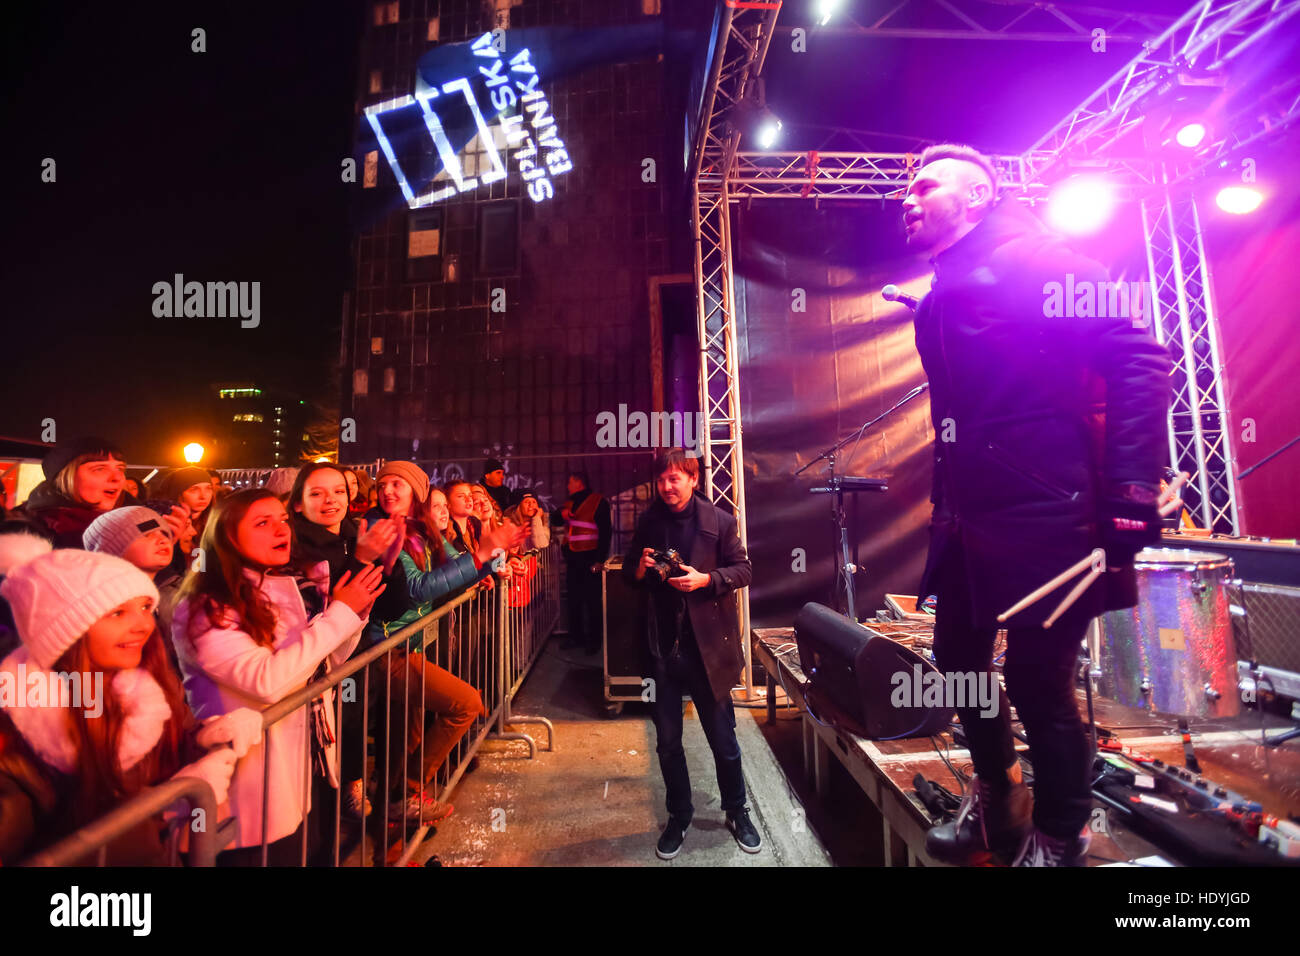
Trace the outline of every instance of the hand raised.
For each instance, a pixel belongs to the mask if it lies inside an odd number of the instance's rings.
[[[368,526],[362,521],[358,535],[356,551],[356,557],[362,564],[370,564],[384,556],[399,535],[398,523],[390,518],[381,518]]]
[[[381,568],[375,565],[369,565],[353,577],[350,572],[345,572],[333,589],[332,596],[334,600],[344,603],[360,616],[365,615],[375,599],[385,588],[383,572]]]

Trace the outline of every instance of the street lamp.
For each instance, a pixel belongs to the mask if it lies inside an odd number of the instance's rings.
[[[200,462],[203,456],[205,450],[203,446],[195,441],[186,445],[183,449],[183,455],[186,462],[190,464],[196,464]]]

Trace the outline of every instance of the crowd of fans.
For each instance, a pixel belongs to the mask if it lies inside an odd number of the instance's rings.
[[[109,440],[85,438],[58,445],[42,461],[44,479],[23,503],[0,517],[0,864],[12,864],[97,818],[134,794],[176,776],[195,776],[210,784],[224,812],[237,818],[235,840],[217,859],[222,866],[260,863],[265,809],[270,863],[297,864],[305,832],[313,863],[333,859],[335,791],[341,789],[344,812],[363,820],[383,795],[391,818],[433,822],[450,813],[428,786],[450,753],[485,710],[480,689],[426,657],[418,637],[372,664],[369,687],[379,689],[369,727],[391,724],[387,749],[377,732],[371,793],[366,792],[362,702],[344,696],[342,733],[335,726],[336,704],[330,692],[268,727],[264,746],[262,712],[470,588],[490,589],[526,572],[522,552],[550,544],[550,523],[535,494],[507,490],[501,461],[487,460],[482,484],[459,480],[437,488],[414,462],[390,461],[374,477],[327,462],[277,470],[261,488],[231,489],[215,473],[196,467],[178,468],[149,484],[127,477],[127,457]],[[163,863],[167,814],[143,824],[110,846],[110,864]],[[28,688],[72,675],[104,675],[100,712],[74,701],[33,700]],[[311,781],[304,794],[304,765],[310,753]]]

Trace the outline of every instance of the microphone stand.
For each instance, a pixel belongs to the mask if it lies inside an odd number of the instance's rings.
[[[793,474],[797,476],[823,459],[828,460],[830,475],[827,484],[835,490],[832,501],[832,519],[838,530],[837,576],[841,579],[845,591],[847,616],[856,623],[854,575],[859,568],[851,562],[843,490],[834,473],[837,452],[849,442],[860,438],[865,431],[890,415],[929,388],[929,383],[923,383],[915,388],[884,412],[862,425],[858,430],[821,453]]]

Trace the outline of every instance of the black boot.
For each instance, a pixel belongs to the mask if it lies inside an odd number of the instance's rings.
[[[953,821],[932,827],[926,835],[926,852],[936,861],[958,865],[976,865],[989,862],[994,853],[1008,861],[1014,858],[1031,828],[1032,796],[1023,783],[1008,783],[1002,789],[991,785],[976,776],[972,780]]]

